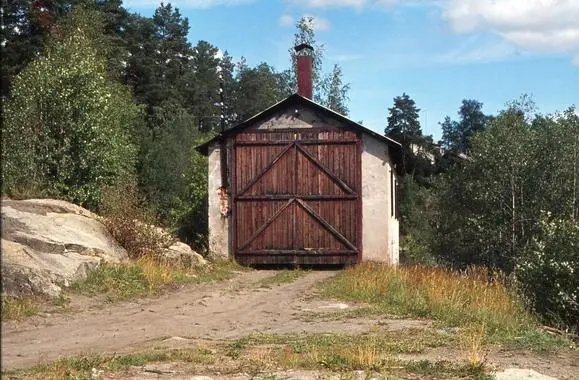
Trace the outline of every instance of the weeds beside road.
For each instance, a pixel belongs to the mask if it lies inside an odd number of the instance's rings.
[[[4,372],[5,377],[41,379],[85,378],[94,373],[116,378],[140,379],[155,371],[170,379],[195,374],[205,374],[222,378],[239,376],[271,378],[282,371],[311,371],[317,376],[338,374],[343,378],[354,378],[352,370],[392,378],[460,378],[487,379],[492,370],[514,365],[533,369],[561,379],[573,379],[579,355],[575,345],[564,337],[549,335],[539,330],[537,322],[505,287],[497,282],[488,283],[483,272],[456,273],[437,269],[414,267],[390,268],[375,264],[364,264],[338,272],[294,271],[257,271],[241,272],[228,264],[220,264],[213,274],[198,272],[191,279],[175,268],[104,268],[78,285],[77,291],[88,295],[97,294],[110,304],[102,309],[65,318],[54,317],[33,326],[26,323],[3,330],[3,360],[12,368],[42,362],[46,364]],[[185,285],[177,291],[166,291],[176,283]],[[190,284],[210,279],[220,280],[212,283]],[[55,361],[55,352],[60,352],[63,358]]]

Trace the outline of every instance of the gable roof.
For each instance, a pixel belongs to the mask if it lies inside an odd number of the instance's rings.
[[[402,145],[398,142],[388,137],[379,134],[326,107],[296,93],[294,93],[285,99],[244,121],[220,133],[211,139],[195,148],[199,152],[204,155],[208,154],[209,146],[215,142],[239,132],[256,123],[274,116],[277,112],[284,108],[299,105],[309,107],[315,111],[327,113],[339,121],[352,128],[359,130],[364,133],[387,145],[393,160],[397,168],[400,169],[402,160]]]

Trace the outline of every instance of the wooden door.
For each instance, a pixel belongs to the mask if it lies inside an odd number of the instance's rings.
[[[306,129],[302,130],[251,131],[239,134],[234,138],[233,207],[233,243],[236,260],[243,264],[344,264],[357,262],[361,251],[360,142],[356,133],[345,130]]]

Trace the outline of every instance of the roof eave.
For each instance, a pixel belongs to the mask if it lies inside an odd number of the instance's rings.
[[[333,115],[344,123],[349,124],[367,134],[387,144],[390,148],[394,148],[397,152],[392,155],[398,162],[401,158],[402,152],[402,145],[398,142],[386,136],[377,133],[371,130],[339,113],[298,94],[295,93],[246,120],[230,128],[195,148],[199,152],[204,155],[208,155],[209,146],[230,134],[237,132],[248,126],[261,117],[282,104],[294,100],[300,100],[322,109],[327,112]]]

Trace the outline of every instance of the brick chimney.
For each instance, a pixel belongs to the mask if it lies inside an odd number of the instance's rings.
[[[313,62],[312,57],[313,47],[306,43],[302,43],[294,48],[297,54],[297,74],[298,94],[311,100],[313,92],[312,65]]]

